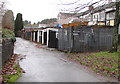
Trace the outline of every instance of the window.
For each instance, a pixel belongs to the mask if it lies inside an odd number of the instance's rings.
[[[100,12],[99,15],[99,19],[101,20],[105,20],[105,12]]]
[[[107,14],[107,20],[114,19],[115,19],[115,12],[111,12]]]

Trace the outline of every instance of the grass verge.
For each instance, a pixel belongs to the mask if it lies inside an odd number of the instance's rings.
[[[19,66],[18,64],[14,66],[14,70],[16,70],[16,73],[14,74],[5,74],[3,75],[3,79],[7,81],[4,81],[8,84],[11,83],[16,82],[16,81],[22,74],[22,70]]]
[[[16,74],[8,75],[6,75],[6,74],[2,77],[8,81],[5,82],[9,83],[14,82],[20,77],[22,73],[21,70],[22,70],[19,66],[18,64],[14,66],[15,71],[16,69]]]
[[[20,66],[19,63],[20,56],[17,54],[16,54],[12,55],[13,56],[9,59],[8,59],[7,63],[3,66],[1,73],[2,77],[2,83],[7,83],[7,84],[11,83],[16,82],[17,79],[21,76],[24,71]]]
[[[106,52],[107,51],[103,52],[89,53],[74,53],[68,54],[70,59],[72,59],[78,62],[83,65],[87,66],[88,67],[95,72],[98,73],[102,74],[106,76],[118,78],[118,77],[120,73],[118,73],[118,63],[119,65],[118,60],[118,56],[120,53],[120,51],[112,53]]]

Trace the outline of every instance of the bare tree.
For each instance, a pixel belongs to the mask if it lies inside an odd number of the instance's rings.
[[[7,1],[3,0],[5,1],[0,1],[0,15],[2,15],[6,12],[7,8],[6,9]]]
[[[12,10],[7,10],[9,11],[6,11],[2,19],[2,28],[4,28],[14,30],[14,16]]]
[[[116,1],[116,6],[115,19],[115,28],[114,32],[113,43],[111,44],[113,44],[112,48],[110,52],[116,52],[118,49],[118,30],[120,23],[120,10],[119,12],[120,8],[120,1],[118,1],[120,0]]]
[[[7,5],[7,1],[3,0],[1,0],[0,3],[0,26],[1,28],[1,24],[3,16],[7,10],[6,5]]]
[[[96,6],[100,6],[106,4],[105,0],[97,0],[99,1],[90,0],[88,3],[88,1],[85,3],[81,2],[81,0],[79,0],[69,3],[64,3],[60,0],[61,2],[61,4],[57,4],[64,7],[60,10],[63,12],[64,10],[64,12],[68,12],[77,13],[82,11],[86,9],[84,8],[87,8],[91,6],[98,7]]]

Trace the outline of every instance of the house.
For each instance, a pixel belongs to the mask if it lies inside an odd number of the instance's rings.
[[[57,23],[60,25],[62,25],[62,28],[66,28],[72,26],[76,26],[81,24],[82,25],[88,25],[88,16],[87,15],[83,17],[83,16],[80,18],[76,15],[78,15],[82,14],[82,15],[85,14],[87,12],[83,12],[83,13],[84,14],[81,13],[61,13],[61,11],[58,15],[58,19]]]
[[[64,13],[60,12],[57,17],[58,17],[58,19],[57,23],[60,25],[71,23],[74,21],[78,22],[80,20],[76,15],[75,17],[76,13]]]
[[[115,14],[115,8],[108,8],[110,9],[106,9],[106,25],[109,25],[114,26]]]
[[[78,17],[82,20],[88,21],[89,23],[87,24],[92,25],[105,25],[114,26],[115,14],[115,2],[111,2],[111,3],[100,6],[95,8],[93,6],[91,7],[90,5],[89,10],[83,12],[76,16]]]

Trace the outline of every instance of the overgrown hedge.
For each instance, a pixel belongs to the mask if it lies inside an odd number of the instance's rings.
[[[15,36],[14,32],[9,29],[2,29],[2,36],[3,40],[6,39],[11,39],[15,40]]]
[[[11,56],[12,54],[13,56],[14,48],[14,42],[16,41],[14,32],[13,31],[9,29],[4,29],[3,27],[2,32],[2,62],[4,66],[5,62],[6,60],[7,62],[7,58],[8,60]]]
[[[12,39],[3,39],[2,44],[2,66],[3,64],[3,67],[6,62],[7,60],[8,62],[8,60],[14,53],[13,54],[14,50],[14,43]]]
[[[2,83],[7,83],[14,82],[20,77],[22,73],[22,69],[19,64],[18,57],[18,55],[16,54],[14,54],[14,43],[16,40],[15,35],[13,31],[14,30],[6,29],[2,29],[2,68],[3,66],[2,71],[2,75],[3,79],[2,77]]]

